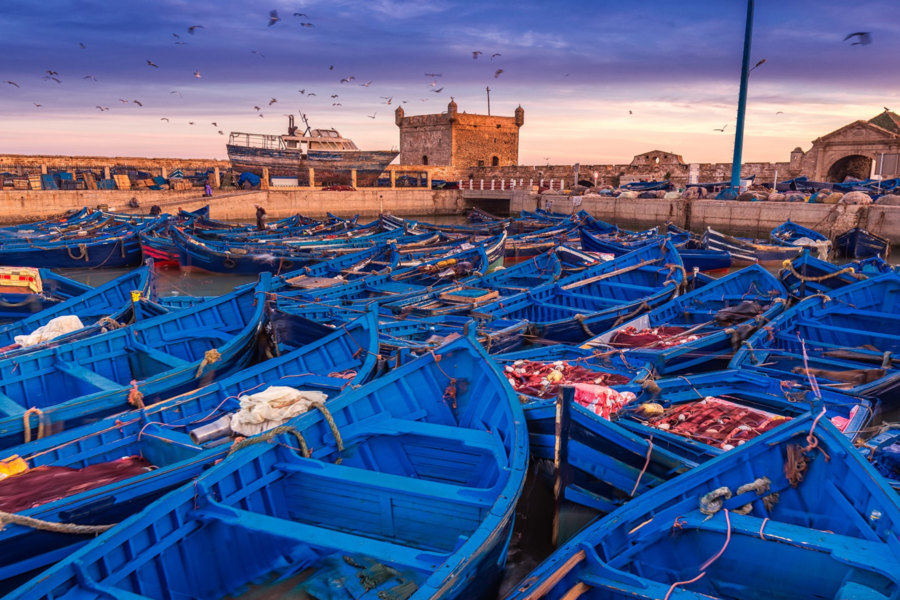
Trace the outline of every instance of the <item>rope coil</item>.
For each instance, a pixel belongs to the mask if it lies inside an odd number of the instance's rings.
[[[45,416],[41,409],[36,407],[32,407],[27,409],[23,415],[24,433],[24,442],[27,443],[31,442],[32,436],[30,422],[30,416],[33,414],[37,415],[38,421],[38,429],[36,439],[38,440],[43,438],[45,434]]]
[[[221,359],[221,355],[218,350],[214,349],[210,349],[205,352],[204,357],[199,366],[196,372],[195,377],[200,377],[204,370],[204,368],[210,364],[214,363]]]

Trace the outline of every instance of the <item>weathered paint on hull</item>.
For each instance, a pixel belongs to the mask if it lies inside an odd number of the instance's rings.
[[[305,159],[300,158],[299,153],[294,151],[254,148],[243,146],[227,145],[227,152],[234,168],[241,171],[249,171],[262,176],[262,168],[268,168],[270,176],[296,177],[303,181],[308,181],[309,173],[308,168],[314,168],[316,183],[322,185],[342,184],[351,185],[351,171],[355,169],[357,173],[357,187],[374,187],[385,168],[399,153],[395,151],[355,151],[333,152],[310,151]]]

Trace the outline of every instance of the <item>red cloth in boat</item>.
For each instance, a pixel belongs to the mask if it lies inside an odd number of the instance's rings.
[[[574,384],[575,392],[573,400],[605,419],[609,420],[611,415],[616,413],[621,407],[637,398],[633,392],[621,392],[605,386],[581,383]]]
[[[560,385],[582,383],[609,385],[618,385],[625,384],[630,381],[628,377],[622,375],[589,369],[563,361],[549,363],[536,361],[521,360],[505,367],[505,375],[516,392],[541,398],[551,398],[556,397],[559,391]],[[551,381],[546,378],[552,371],[559,371],[563,377],[557,381]]]
[[[695,334],[669,339],[688,330],[686,328],[674,326],[663,326],[638,330],[633,325],[623,328],[614,334],[610,340],[610,345],[622,347],[646,347],[651,345],[661,348],[674,346],[698,339],[703,336]]]
[[[140,456],[131,456],[112,461],[90,465],[80,469],[51,466],[40,466],[19,474],[0,480],[0,510],[7,512],[17,512],[144,473],[153,465]]]

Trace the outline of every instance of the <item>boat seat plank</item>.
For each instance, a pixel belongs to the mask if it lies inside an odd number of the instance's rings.
[[[300,461],[293,463],[280,463],[276,466],[280,471],[303,474],[307,483],[314,481],[323,489],[328,489],[328,482],[351,483],[358,487],[387,493],[394,497],[433,499],[441,501],[449,501],[455,504],[486,508],[491,506],[495,499],[495,493],[489,488],[473,488],[435,481],[382,472],[377,472],[341,464],[336,464],[319,461]]]
[[[844,327],[832,326],[816,321],[805,319],[797,320],[797,326],[806,328],[810,330],[829,331],[835,331],[845,335],[858,335],[866,337],[874,337],[892,341],[900,344],[900,336],[891,334],[884,331],[879,331],[875,332],[866,330],[854,329]],[[886,326],[891,326],[885,323]]]
[[[175,342],[183,340],[204,339],[209,339],[218,342],[224,343],[229,341],[234,338],[234,333],[229,333],[213,327],[194,327],[196,328],[181,329],[174,331],[164,333],[162,337],[163,341],[170,342]]]
[[[125,386],[96,373],[82,366],[62,360],[57,360],[53,365],[60,371],[78,379],[80,379],[96,387],[102,391],[114,391],[123,389]]]
[[[264,535],[286,538],[321,548],[331,548],[337,550],[352,548],[355,553],[380,559],[395,564],[402,565],[418,570],[431,571],[445,560],[446,555],[433,553],[411,547],[370,538],[363,536],[243,510],[210,501],[208,505],[193,512],[193,516],[201,520],[216,521],[253,531],[257,531]]]
[[[11,417],[22,416],[25,412],[26,409],[7,395],[0,393],[0,415]]]

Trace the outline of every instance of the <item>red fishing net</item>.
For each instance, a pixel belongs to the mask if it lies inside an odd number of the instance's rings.
[[[679,404],[666,409],[663,415],[649,420],[648,424],[653,427],[667,431],[719,448],[727,450],[744,443],[782,423],[790,418],[743,406],[717,397],[708,397],[703,400]]]
[[[622,407],[636,398],[634,393],[625,391],[620,392],[605,386],[590,384],[579,383],[574,385],[575,389],[574,401],[607,420]]]
[[[704,337],[698,334],[682,335],[687,329],[682,327],[672,326],[663,326],[638,330],[633,326],[627,326],[615,333],[610,340],[611,345],[619,347],[649,347],[664,348],[683,344]]]
[[[16,512],[135,476],[148,471],[152,465],[142,457],[132,456],[112,461],[90,465],[80,469],[51,466],[40,466],[19,474],[0,480],[0,510],[7,512]]]
[[[544,362],[525,360],[519,360],[505,367],[505,375],[516,392],[540,398],[553,398],[558,394],[560,385],[582,383],[600,385],[619,385],[628,383],[630,379],[626,376],[589,369],[578,365],[573,365],[566,361]]]

